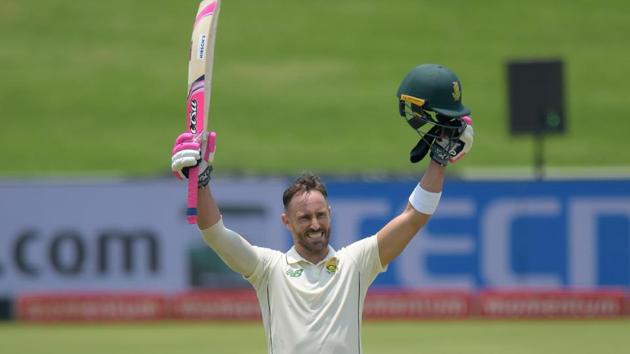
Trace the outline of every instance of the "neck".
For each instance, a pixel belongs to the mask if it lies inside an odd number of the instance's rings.
[[[299,247],[296,246],[296,250],[299,255],[306,260],[313,264],[317,264],[323,260],[327,255],[329,251],[328,247],[321,251],[316,253],[310,252],[306,249]]]

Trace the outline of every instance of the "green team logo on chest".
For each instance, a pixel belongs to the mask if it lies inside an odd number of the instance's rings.
[[[325,263],[325,268],[328,273],[332,275],[336,273],[338,269],[338,259],[335,257],[334,257],[330,259]]]
[[[286,273],[287,275],[287,276],[295,278],[300,277],[303,273],[304,269],[302,268],[294,270],[289,269]]]

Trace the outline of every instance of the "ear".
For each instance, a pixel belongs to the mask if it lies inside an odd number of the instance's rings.
[[[284,224],[286,228],[290,230],[289,222],[289,218],[287,214],[286,213],[282,213],[281,216],[281,220],[283,224]]]

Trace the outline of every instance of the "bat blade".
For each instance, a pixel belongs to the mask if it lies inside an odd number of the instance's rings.
[[[186,131],[195,135],[196,139],[201,140],[206,134],[208,129],[214,49],[220,5],[220,0],[204,0],[200,2],[194,22],[190,46],[188,72],[188,89],[186,115]],[[187,219],[190,224],[196,223],[197,215],[198,167],[189,168],[187,208]]]

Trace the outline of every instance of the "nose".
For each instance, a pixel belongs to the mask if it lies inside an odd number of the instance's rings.
[[[311,220],[311,224],[310,226],[311,230],[316,231],[320,229],[320,225],[316,217],[313,217]]]

